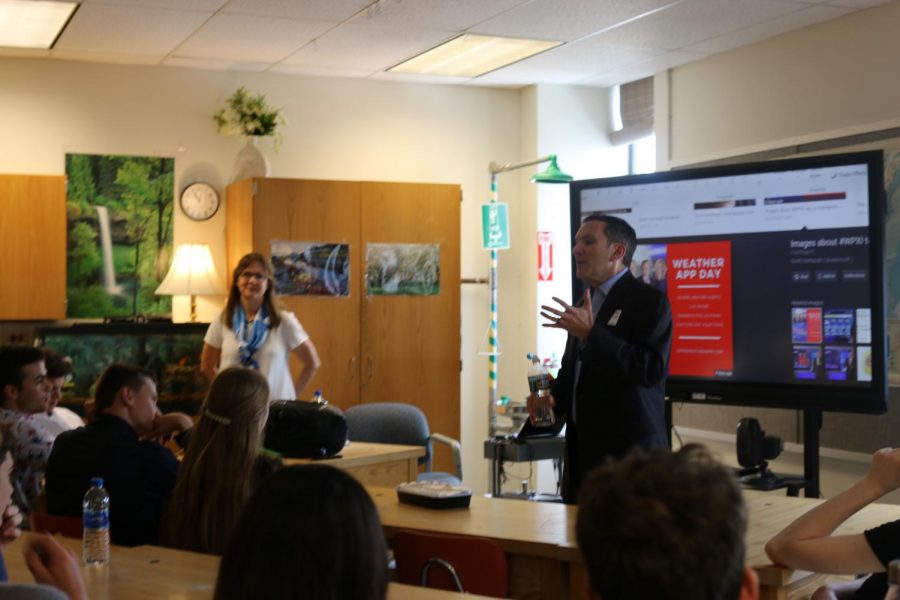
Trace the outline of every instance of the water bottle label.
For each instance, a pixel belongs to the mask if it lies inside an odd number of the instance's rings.
[[[548,393],[551,386],[549,374],[541,374],[528,377],[529,388],[531,393],[541,396],[545,395]]]
[[[102,529],[109,528],[109,510],[103,510],[101,511],[84,511],[84,527],[88,529]]]

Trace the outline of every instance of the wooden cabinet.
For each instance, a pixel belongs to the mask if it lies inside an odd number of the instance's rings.
[[[247,252],[256,251],[271,258],[271,240],[349,243],[350,271],[349,296],[280,296],[279,301],[296,314],[314,342],[322,360],[322,367],[311,384],[311,389],[321,388],[328,400],[345,409],[357,403],[395,401],[416,404],[426,413],[431,429],[458,438],[460,426],[460,186],[451,185],[277,179],[249,179],[227,186],[227,250],[229,269]],[[369,243],[440,244],[440,292],[433,296],[365,295],[366,248]]]
[[[53,320],[66,318],[66,178],[62,176],[0,175],[0,283],[0,320]]]

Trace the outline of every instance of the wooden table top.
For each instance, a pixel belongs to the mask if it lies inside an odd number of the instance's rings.
[[[131,548],[112,546],[110,565],[103,567],[82,567],[89,598],[93,600],[210,600],[213,595],[220,557],[153,546],[142,546]],[[453,592],[427,589],[390,582],[387,596],[387,600],[459,600],[463,595]],[[8,546],[3,553],[11,582],[30,583],[34,580],[25,563],[23,553],[24,541],[29,534],[24,532],[22,537]],[[60,542],[81,557],[81,540],[57,537]],[[481,596],[465,595],[474,600],[485,598]]]
[[[761,584],[781,586],[806,576],[809,572],[792,570],[773,565],[765,553],[764,546],[775,535],[795,519],[823,501],[819,499],[797,498],[784,496],[778,492],[766,492],[750,490],[744,490],[744,496],[749,508],[749,520],[746,540],[747,546],[747,563],[759,573]],[[900,505],[884,504],[875,503],[865,507],[846,521],[836,530],[836,534],[856,534],[884,523],[900,519]]]
[[[337,456],[315,459],[284,458],[285,464],[290,466],[305,464],[323,464],[343,468],[349,468],[398,460],[416,459],[425,456],[425,448],[421,446],[415,446],[373,443],[352,441],[348,443]]]
[[[575,518],[578,510],[574,507],[556,503],[531,502],[519,500],[472,496],[469,508],[436,510],[400,503],[395,488],[366,487],[377,507],[384,529],[388,535],[399,529],[406,529],[485,537],[495,540],[509,553],[543,557],[558,558],[561,544],[575,546],[574,535]]]

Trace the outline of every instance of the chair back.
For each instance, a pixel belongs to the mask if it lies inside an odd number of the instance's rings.
[[[83,537],[83,525],[82,518],[56,515],[51,515],[47,513],[36,511],[29,515],[31,530],[39,533],[60,534],[66,537],[80,539]]]
[[[442,589],[460,591],[459,584],[466,593],[502,598],[508,594],[508,569],[506,556],[502,548],[491,539],[407,531],[398,531],[391,540],[396,564],[396,576],[399,583]]]
[[[426,415],[417,407],[411,404],[383,402],[355,405],[346,410],[345,415],[347,420],[349,440],[365,442],[424,446],[426,451],[425,456],[418,459],[418,465],[426,465],[426,471],[431,471],[432,450],[429,438],[429,429]]]

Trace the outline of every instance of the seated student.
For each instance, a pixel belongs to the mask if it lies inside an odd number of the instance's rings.
[[[192,419],[184,413],[159,414],[156,387],[151,378],[133,366],[112,365],[99,377],[95,392],[96,416],[88,426],[59,434],[47,465],[46,480],[47,511],[52,515],[81,516],[82,500],[92,477],[102,477],[110,496],[110,530],[113,543],[128,546],[158,543],[162,513],[177,476],[178,462],[172,452],[152,438],[186,431],[192,427]]]
[[[875,573],[867,578],[826,586],[817,591],[815,598],[883,599],[887,591],[886,569],[889,562],[900,557],[900,521],[894,521],[858,534],[836,536],[832,534],[839,525],[862,508],[886,494],[900,487],[900,449],[883,448],[875,453],[867,474],[849,488],[811,509],[786,527],[767,543],[765,550],[770,559],[777,564],[797,569],[834,574]]]
[[[716,462],[704,447],[692,443],[675,452],[659,449],[634,451],[620,461],[608,461],[593,471],[581,486],[576,528],[577,540],[585,560],[592,598],[606,600],[645,599],[662,600],[745,600],[758,598],[759,588],[757,574],[744,564],[747,511],[737,481],[730,470]]]
[[[162,540],[164,545],[186,550],[220,555],[243,507],[264,478],[280,466],[281,461],[261,455],[263,432],[269,408],[269,391],[266,378],[256,370],[233,366],[218,373],[211,385],[200,413],[200,418],[192,433],[169,504],[168,512],[165,519]]]
[[[0,583],[0,597],[21,600],[86,600],[87,596],[80,571],[78,559],[51,536],[43,534],[30,534],[25,549],[26,564],[39,584]],[[2,519],[0,526],[0,547],[4,547],[20,535],[18,527],[22,517],[11,500],[13,489],[10,476],[13,465],[12,452],[14,440],[9,427],[3,425],[0,429],[0,512]]]
[[[264,598],[271,600],[291,600],[298,598],[343,600],[383,600],[386,596],[388,578],[387,557],[384,536],[375,506],[365,490],[351,475],[323,464],[285,468],[268,477],[254,494],[242,513],[227,545],[221,562],[213,600]]]
[[[0,422],[10,427],[14,465],[11,477],[14,490],[14,502],[26,516],[32,511],[36,500],[41,491],[46,464],[55,438],[33,419],[34,414],[45,411],[50,396],[50,384],[47,380],[43,353],[40,349],[26,346],[7,346],[0,349]]]
[[[72,366],[70,361],[49,348],[43,348],[44,358],[47,373],[46,377],[50,385],[50,392],[46,410],[35,414],[32,418],[50,434],[55,437],[61,433],[84,425],[83,420],[74,412],[67,408],[58,406],[62,396],[62,390],[67,378],[72,374]]]

